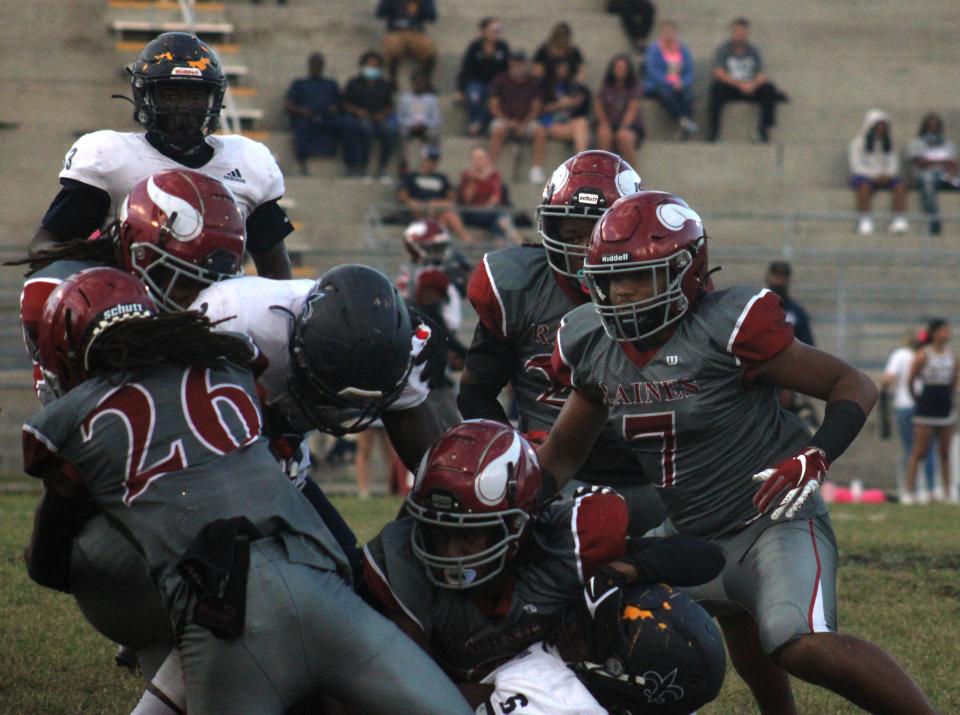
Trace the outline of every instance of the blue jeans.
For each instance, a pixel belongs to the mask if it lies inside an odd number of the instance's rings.
[[[380,123],[360,119],[354,115],[346,113],[341,118],[343,155],[344,161],[348,170],[362,172],[366,170],[370,160],[370,155],[374,139],[380,143],[377,172],[382,174],[389,161],[398,136],[397,119],[392,115]]]
[[[464,93],[466,107],[468,124],[478,124],[485,128],[490,119],[487,106],[488,98],[488,84],[477,81],[466,82]]]
[[[957,191],[958,187],[946,180],[946,173],[941,169],[928,169],[917,172],[916,186],[920,193],[922,209],[928,215],[935,217],[939,215],[937,196],[937,190]]]
[[[905,473],[909,456],[912,450],[914,433],[912,424],[913,408],[899,408],[894,410],[897,429],[904,452],[902,464]],[[935,475],[936,445],[937,441],[932,438],[924,462],[924,468],[928,490],[933,490],[936,483]]]
[[[684,117],[688,119],[692,117],[692,103],[693,99],[691,90],[688,88],[677,90],[672,87],[658,87],[647,93],[648,96],[657,100],[663,105],[673,119],[678,120]]]

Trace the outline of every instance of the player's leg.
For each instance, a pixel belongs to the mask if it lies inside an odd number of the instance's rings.
[[[761,713],[783,715],[797,712],[787,673],[777,665],[775,661],[764,653],[760,644],[757,622],[749,612],[735,615],[718,616],[717,620],[721,627],[729,656],[734,668],[750,689]]]
[[[162,606],[159,593],[148,575],[145,562],[128,540],[101,514],[90,519],[75,540],[71,555],[70,588],[84,617],[102,635],[133,650],[145,679],[150,681],[175,643],[173,629],[168,615]]]
[[[760,641],[764,652],[771,655],[779,666],[792,675],[835,692],[862,708],[875,713],[933,713],[931,705],[917,685],[884,650],[857,637],[837,634],[836,572],[838,556],[836,544],[828,514],[813,517],[769,526],[757,539],[744,560],[744,578],[753,581],[748,607],[757,615]],[[742,579],[736,588],[745,589]]]

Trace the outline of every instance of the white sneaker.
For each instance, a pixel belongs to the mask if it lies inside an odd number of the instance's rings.
[[[917,492],[915,500],[915,503],[921,505],[928,505],[930,502],[930,493],[926,489],[922,489]]]
[[[868,236],[874,234],[874,223],[871,217],[867,216],[864,216],[860,218],[857,230],[858,234],[862,236]]]
[[[889,232],[892,234],[901,234],[906,233],[909,229],[909,224],[905,217],[899,215],[894,217],[889,226]]]
[[[538,166],[532,166],[529,173],[529,182],[532,184],[542,184],[545,180],[545,175],[542,167]]]
[[[908,492],[906,492],[901,495],[899,502],[901,505],[905,505],[909,506],[914,504],[914,500],[913,495]]]

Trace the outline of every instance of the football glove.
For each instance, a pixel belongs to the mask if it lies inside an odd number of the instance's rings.
[[[753,476],[754,481],[764,482],[754,496],[754,503],[760,513],[766,513],[770,506],[783,491],[788,490],[771,515],[771,520],[776,521],[785,515],[787,519],[791,519],[809,498],[820,486],[829,468],[829,462],[824,451],[816,447],[808,446],[796,455],[781,462],[774,467],[761,471]]]

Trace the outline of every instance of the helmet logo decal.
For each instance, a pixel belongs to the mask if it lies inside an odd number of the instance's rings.
[[[680,701],[684,695],[684,689],[675,683],[678,668],[675,668],[664,676],[655,671],[646,671],[642,676],[645,682],[643,693],[647,699],[648,703],[654,704],[665,705],[671,701]]]
[[[154,60],[158,62],[162,60],[173,61],[174,58],[171,52],[167,51],[162,53],[154,55]]]
[[[154,204],[167,215],[169,221],[167,227],[172,237],[181,242],[189,242],[199,237],[203,229],[203,215],[189,203],[181,198],[166,192],[157,186],[152,176],[147,182],[147,192]],[[169,220],[173,216],[173,221]]]
[[[633,168],[618,172],[615,180],[616,186],[620,196],[623,196],[635,193],[642,189],[642,180],[638,173],[632,169]]]
[[[500,503],[506,496],[508,475],[509,475],[508,464],[518,465],[523,449],[520,434],[514,431],[512,442],[506,452],[493,460],[477,475],[474,483],[475,493],[479,501],[488,506],[494,506]]]
[[[663,226],[672,231],[679,231],[687,220],[692,220],[699,224],[703,224],[700,216],[694,211],[688,207],[672,203],[665,203],[657,207],[656,214],[658,219]]]
[[[566,184],[571,176],[565,162],[555,170],[544,190],[543,195],[543,200],[549,200],[552,195],[560,191]]]
[[[188,76],[203,77],[202,72],[200,69],[193,67],[176,67],[171,71],[171,76]]]
[[[209,57],[202,57],[198,60],[194,61],[188,61],[187,63],[189,67],[198,69],[199,70],[205,70],[209,66],[211,61]]]

